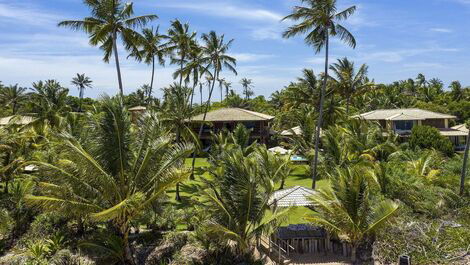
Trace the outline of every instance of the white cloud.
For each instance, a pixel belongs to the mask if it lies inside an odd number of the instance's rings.
[[[254,27],[251,31],[250,35],[253,39],[258,40],[282,40],[286,41],[286,40],[282,38],[282,30],[279,25],[278,27],[272,26],[263,26],[259,27]]]
[[[374,61],[379,61],[391,63],[401,62],[402,61],[409,57],[415,56],[428,53],[443,52],[455,52],[459,50],[454,48],[448,48],[432,47],[430,48],[422,48],[397,50],[372,52],[361,54],[358,57],[359,60],[367,62]]]
[[[431,28],[430,31],[442,33],[449,33],[454,32],[450,29],[444,28]]]
[[[212,16],[225,17],[234,18],[242,20],[251,20],[271,22],[279,22],[283,17],[282,15],[272,11],[264,9],[247,7],[236,6],[231,4],[218,1],[200,2],[196,3],[192,2],[184,2],[174,3],[177,1],[173,1],[160,4],[158,4],[158,7],[163,8],[170,8],[187,9],[200,12]]]
[[[325,63],[325,58],[321,57],[315,57],[317,58],[313,58],[306,60],[307,63],[317,65],[324,65]],[[330,59],[334,57],[335,56],[330,56]]]
[[[237,59],[237,62],[253,62],[271,58],[275,57],[274,55],[270,54],[264,54],[246,53],[235,53],[230,55],[234,57]]]
[[[18,21],[30,25],[36,25],[40,26],[49,25],[53,26],[63,19],[63,17],[43,10],[33,8],[28,5],[24,4],[12,4],[0,3],[0,20],[5,22]]]
[[[55,79],[65,86],[70,87],[72,94],[76,94],[74,87],[70,85],[71,78],[77,73],[84,73],[94,81],[93,88],[88,91],[86,95],[95,97],[104,93],[114,95],[117,91],[117,81],[115,67],[113,63],[109,64],[104,64],[100,55],[92,56],[34,56],[30,58],[26,57],[19,58],[0,55],[0,71],[2,74],[2,80],[4,84],[13,84],[19,82],[20,86],[30,87],[32,82],[47,79]],[[150,78],[150,68],[144,65],[138,65],[131,61],[122,60],[122,68],[123,80],[126,93],[132,92],[143,84],[149,82]],[[156,71],[156,84],[153,86],[157,89],[173,82],[171,76],[174,70],[172,66],[169,68],[158,68]]]
[[[403,64],[403,67],[407,69],[408,70],[418,70],[432,68],[442,68],[445,66],[439,63],[433,63],[421,62],[417,62],[415,63],[409,63]]]

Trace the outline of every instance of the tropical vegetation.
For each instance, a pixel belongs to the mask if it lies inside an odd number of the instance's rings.
[[[134,6],[119,0],[84,0],[91,15],[81,20],[62,21],[59,25],[88,33],[91,46],[101,46],[105,63],[114,58],[118,78],[116,94],[91,98],[84,95],[89,88],[98,89],[86,74],[71,76],[70,86],[78,90],[78,97],[72,96],[67,85],[53,79],[34,82],[30,88],[14,84],[0,84],[0,264],[262,264],[268,260],[260,245],[280,226],[303,223],[321,227],[333,239],[350,248],[352,262],[391,264],[396,262],[399,255],[408,254],[416,264],[468,264],[470,235],[470,190],[469,135],[462,153],[454,153],[454,143],[430,126],[415,126],[407,141],[377,123],[355,118],[357,114],[378,109],[397,108],[418,108],[454,115],[449,125],[470,124],[470,88],[455,80],[447,88],[442,81],[419,74],[415,77],[386,84],[375,82],[369,75],[367,64],[358,66],[348,57],[329,64],[329,38],[338,37],[351,47],[357,46],[354,36],[341,24],[356,11],[354,6],[338,12],[343,3],[333,0],[304,0],[285,18],[294,22],[284,33],[284,37],[303,35],[307,45],[313,47],[315,52],[325,51],[325,70],[321,73],[305,68],[297,78],[266,97],[253,92],[256,81],[246,77],[237,82],[226,73],[237,74],[237,61],[231,50],[237,41],[215,31],[199,34],[177,19],[170,22],[167,30],[152,24],[157,15],[134,16]],[[239,107],[276,116],[271,125],[273,135],[265,145],[250,139],[252,132],[240,123],[230,130],[223,129],[212,133],[209,149],[200,142],[202,131],[210,125],[205,120],[209,111],[227,107]],[[312,207],[279,208],[270,200],[276,191],[292,186],[313,187]],[[118,51],[149,66],[148,79],[138,88],[124,88]],[[159,68],[174,64],[173,83],[156,88]],[[294,164],[289,155],[278,155],[268,150],[278,144],[305,158],[308,163]],[[202,124],[191,124],[191,118],[200,113],[204,117]],[[212,96],[217,84],[221,93],[220,102]],[[145,107],[145,112],[134,112],[136,106]],[[193,98],[198,88],[201,100]],[[159,89],[162,97],[155,97]]]

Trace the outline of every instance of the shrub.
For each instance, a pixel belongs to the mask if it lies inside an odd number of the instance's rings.
[[[409,143],[410,147],[414,149],[418,148],[431,149],[435,149],[449,156],[454,153],[454,147],[451,141],[446,137],[441,135],[439,131],[435,128],[430,126],[414,126],[412,130]]]
[[[382,264],[391,264],[396,262],[399,255],[405,254],[411,256],[413,264],[467,264],[465,258],[470,238],[470,231],[467,225],[455,222],[455,220],[434,220],[426,218],[419,219],[405,212],[402,212],[394,225],[387,230],[377,235],[374,245],[374,260]]]

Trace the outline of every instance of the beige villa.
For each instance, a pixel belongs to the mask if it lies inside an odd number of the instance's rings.
[[[239,108],[222,108],[220,109],[208,112],[206,116],[205,121],[210,124],[204,127],[202,136],[200,140],[202,141],[204,145],[207,145],[211,138],[211,133],[217,133],[224,129],[232,132],[238,124],[242,124],[247,128],[252,130],[250,136],[252,141],[256,140],[261,143],[267,143],[271,133],[270,128],[271,122],[274,118],[274,116]],[[193,130],[197,134],[199,131],[200,125],[203,120],[203,114],[192,117],[191,122]]]
[[[450,121],[455,120],[456,116],[429,111],[415,108],[410,108],[408,109],[380,109],[354,116],[354,117],[372,121],[377,121],[382,127],[393,131],[402,137],[408,137],[411,133],[412,128],[416,125],[425,125],[437,128],[442,135],[448,137],[453,143],[457,150],[460,150],[464,147],[468,131],[467,132],[459,126],[455,127],[449,127]]]

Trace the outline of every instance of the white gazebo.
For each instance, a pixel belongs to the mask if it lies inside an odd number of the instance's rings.
[[[285,207],[306,206],[311,206],[312,203],[309,197],[316,193],[314,190],[300,186],[295,186],[274,192],[270,199],[270,204],[275,204],[279,207]]]

